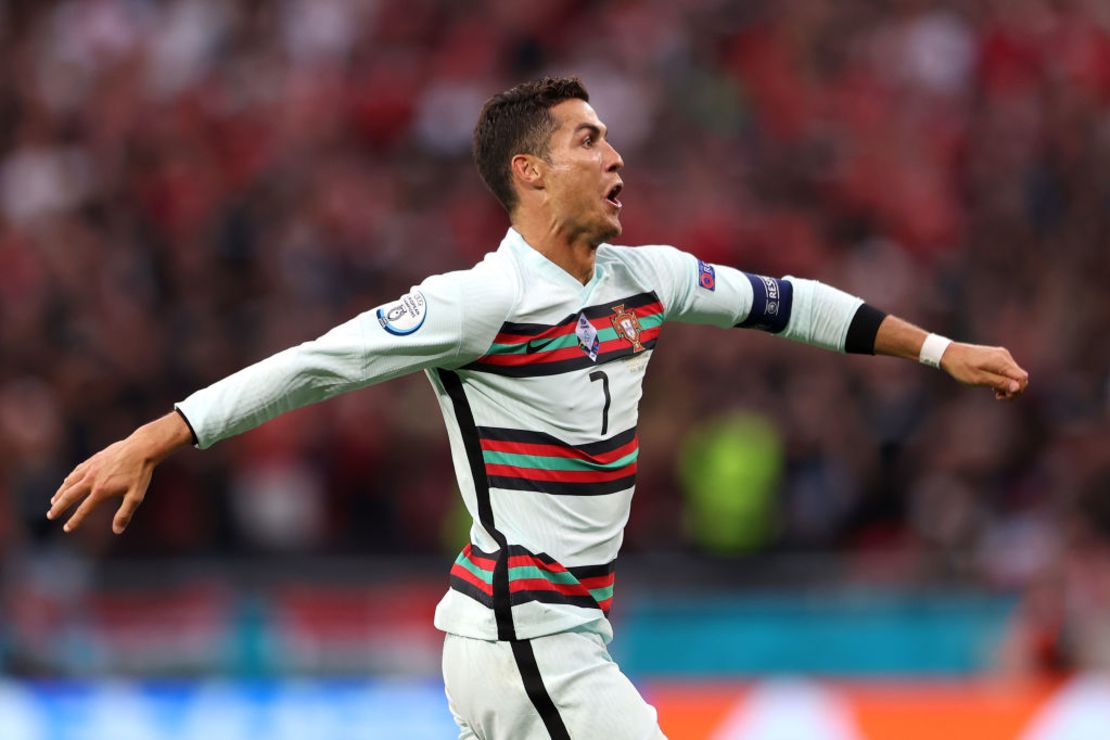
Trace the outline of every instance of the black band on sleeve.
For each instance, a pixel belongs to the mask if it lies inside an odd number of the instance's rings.
[[[875,339],[880,325],[888,314],[868,304],[864,303],[859,307],[852,320],[847,333],[845,348],[845,353],[868,354],[874,354]]]
[[[192,425],[184,413],[180,408],[175,406],[174,411],[182,418],[189,430],[192,438],[192,443],[195,447],[200,443]]]

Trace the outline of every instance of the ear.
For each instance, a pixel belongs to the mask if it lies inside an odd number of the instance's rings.
[[[511,171],[514,182],[523,189],[534,189],[539,190],[544,188],[544,161],[540,158],[530,154],[516,154],[511,161]]]

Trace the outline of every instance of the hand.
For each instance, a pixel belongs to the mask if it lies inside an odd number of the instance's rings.
[[[64,481],[52,498],[47,518],[53,520],[80,500],[80,504],[62,528],[67,532],[75,530],[93,509],[103,501],[115,497],[122,497],[123,501],[114,518],[112,528],[116,534],[122,534],[145,495],[153,472],[154,465],[130,436],[107,447],[76,467]]]
[[[941,368],[962,383],[993,388],[997,399],[1011,400],[1021,395],[1028,386],[1029,378],[1028,373],[1015,362],[1008,350],[1002,347],[992,347],[954,342],[945,351],[941,359]]]
[[[180,414],[171,413],[140,428],[127,438],[114,443],[79,465],[68,475],[52,498],[47,518],[54,519],[80,501],[78,508],[70,517],[63,528],[67,533],[75,530],[93,509],[103,501],[115,497],[122,497],[122,502],[113,520],[112,530],[119,535],[125,530],[145,496],[155,466],[174,449],[188,444],[193,436]]]

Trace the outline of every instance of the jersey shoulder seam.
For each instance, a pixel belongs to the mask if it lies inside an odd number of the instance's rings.
[[[679,252],[675,247],[668,245],[658,245],[624,246],[605,244],[612,251],[620,263],[625,266],[640,280],[644,282],[657,297],[663,307],[663,313],[664,321],[668,320],[670,308],[663,294],[667,293],[663,288],[663,279],[659,272],[657,263],[646,252],[671,250]],[[645,276],[643,269],[649,270],[650,275]],[[625,260],[624,255],[632,256]],[[647,250],[641,254],[640,250]]]

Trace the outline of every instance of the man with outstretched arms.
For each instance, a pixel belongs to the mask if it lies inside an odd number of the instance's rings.
[[[436,626],[446,632],[443,666],[448,700],[463,738],[518,740],[525,738],[662,738],[655,714],[607,654],[615,564],[630,506],[637,466],[637,411],[644,374],[664,323],[674,321],[759,329],[830,350],[899,356],[940,367],[961,382],[991,387],[999,399],[1022,394],[1029,378],[1005,349],[951,342],[877,310],[855,297],[812,280],[758,276],[710,263],[669,246],[616,247],[607,242],[620,234],[621,159],[577,79],[546,79],[517,86],[488,100],[475,130],[474,153],[482,178],[509,213],[512,226],[497,249],[472,269],[430,277],[398,300],[361,314],[317,339],[274,355],[187,397],[170,412],[78,465],[51,500],[50,519],[81,502],[64,527],[70,532],[98,502],[117,495],[123,499],[112,525],[117,534],[124,530],[142,500],[154,466],[173,450],[191,442],[202,449],[300,406],[417,370],[427,372],[444,414],[460,489],[474,521],[470,539],[451,568],[449,589],[436,610]]]

